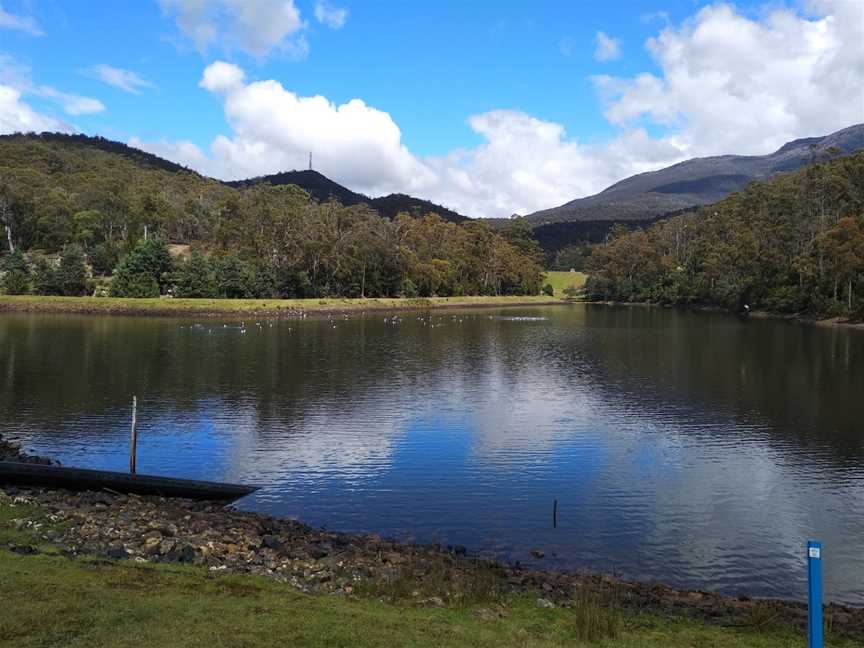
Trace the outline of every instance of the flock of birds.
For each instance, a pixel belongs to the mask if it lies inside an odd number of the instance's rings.
[[[235,331],[244,336],[250,330],[262,331],[268,328],[273,329],[277,321],[270,320],[262,322],[250,322],[248,327],[246,321],[241,321],[239,325],[224,323],[220,326],[209,326],[199,323],[188,325],[181,325],[180,329],[192,330],[197,332],[210,334],[221,331],[229,332]],[[478,319],[478,316],[456,315],[435,317],[431,314],[421,314],[406,319],[419,322],[421,326],[432,328],[438,328],[451,323],[461,324],[466,321]],[[541,321],[548,318],[531,316],[511,316],[489,315],[487,319],[506,321]],[[337,329],[337,322],[350,319],[347,313],[340,316],[331,314],[327,315],[327,323],[331,329]],[[406,321],[405,317],[397,315],[383,317],[383,324],[390,326],[397,326]],[[302,319],[306,319],[308,314],[302,313],[297,316]],[[289,325],[286,332],[291,332],[293,327]]]

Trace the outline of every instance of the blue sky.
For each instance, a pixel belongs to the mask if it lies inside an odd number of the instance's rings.
[[[0,0],[0,82],[19,93],[14,106],[0,104],[0,131],[15,130],[15,111],[33,110],[35,122],[135,143],[219,177],[271,172],[302,164],[304,150],[313,148],[328,176],[372,194],[405,189],[479,215],[510,215],[593,192],[626,175],[701,154],[766,152],[794,136],[815,135],[855,123],[864,108],[855,96],[839,96],[838,85],[818,87],[817,70],[831,64],[858,79],[862,75],[861,28],[842,24],[864,18],[864,3],[853,0],[721,4],[691,0],[650,0],[559,2],[385,2],[298,0],[209,0],[209,11],[196,14],[193,0],[95,2],[43,0]],[[699,101],[726,102],[779,114],[774,125],[754,116],[752,133],[739,125],[750,115],[716,115]],[[285,108],[281,102],[322,94],[334,109],[307,106],[269,133],[261,122]],[[796,72],[829,107],[845,97],[848,108],[821,108],[784,85],[783,61],[792,58]],[[205,69],[219,60],[244,73],[242,85],[209,89],[200,85]],[[121,88],[105,83],[96,65],[133,74],[142,83]],[[337,113],[352,99],[363,100],[354,119]],[[731,81],[745,60],[757,70],[742,82]],[[490,179],[490,157],[506,161],[498,180]],[[707,129],[719,129],[716,141],[697,135]],[[279,92],[263,93],[267,81],[277,82]],[[93,100],[88,104],[70,104],[70,96]],[[219,135],[226,139],[220,152],[213,145]],[[740,137],[719,132],[741,127]]]

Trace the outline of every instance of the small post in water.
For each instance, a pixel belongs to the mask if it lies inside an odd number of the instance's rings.
[[[557,528],[557,516],[558,500],[554,498],[553,507],[553,528]]]
[[[808,541],[807,545],[808,551],[807,555],[808,561],[808,648],[823,648],[823,621],[822,588],[821,542]]]
[[[133,395],[132,412],[131,439],[130,444],[129,470],[131,474],[136,474],[137,435],[137,397]]]

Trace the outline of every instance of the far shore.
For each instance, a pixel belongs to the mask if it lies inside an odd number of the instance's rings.
[[[543,296],[479,296],[410,298],[249,299],[125,298],[93,297],[17,296],[0,296],[0,312],[21,312],[55,314],[128,315],[155,316],[252,317],[294,318],[306,316],[360,314],[371,312],[389,312],[476,308],[494,308],[559,305],[570,303],[565,300]]]
[[[783,320],[793,323],[824,327],[850,328],[864,331],[864,321],[854,320],[838,317],[820,318],[803,314],[789,314],[777,313],[765,310],[753,310],[746,316],[752,319],[769,320]],[[580,301],[584,304],[593,305],[618,306],[652,308],[666,308],[678,310],[698,312],[711,312],[733,314],[729,309],[714,305],[670,305],[651,302],[586,301],[585,301]]]

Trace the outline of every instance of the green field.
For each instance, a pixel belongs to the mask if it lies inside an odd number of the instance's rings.
[[[579,272],[559,271],[547,271],[544,276],[543,285],[551,284],[554,290],[554,297],[559,298],[564,298],[563,292],[565,288],[572,286],[580,290],[584,287],[587,276],[583,273]]]
[[[56,549],[32,536],[16,530],[11,520],[28,512],[0,503],[0,646],[20,648],[115,646],[164,648],[173,646],[214,648],[279,646],[368,648],[397,646],[488,647],[500,648],[601,646],[608,648],[803,648],[806,642],[800,630],[772,626],[769,619],[757,618],[739,627],[712,626],[682,617],[633,614],[574,601],[572,607],[543,608],[531,597],[510,597],[426,609],[409,600],[391,599],[373,590],[360,595],[305,594],[288,585],[260,577],[212,573],[203,568],[63,557]],[[39,546],[37,555],[21,555],[5,548],[25,546]],[[828,644],[835,647],[852,648],[852,642]]]
[[[547,295],[535,296],[482,296],[415,298],[377,298],[358,299],[338,298],[316,299],[208,299],[73,297],[35,296],[0,296],[0,311],[146,315],[252,315],[277,316],[304,313],[313,314],[376,311],[415,310],[484,307],[502,307],[550,303],[551,299]]]

